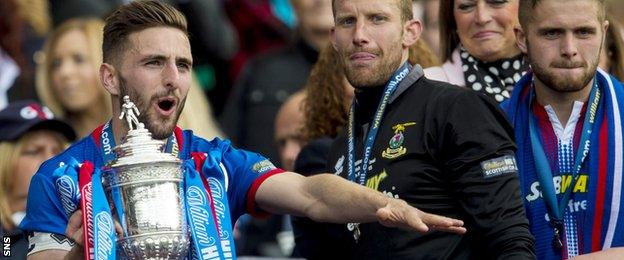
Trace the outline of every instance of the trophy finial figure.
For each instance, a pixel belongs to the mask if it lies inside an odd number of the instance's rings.
[[[124,102],[121,107],[122,111],[119,117],[119,119],[124,119],[124,115],[130,131],[131,130],[136,129],[140,129],[144,128],[144,125],[138,121],[137,116],[141,114],[140,113],[136,105],[131,101],[130,100],[128,95],[126,95],[122,98]]]

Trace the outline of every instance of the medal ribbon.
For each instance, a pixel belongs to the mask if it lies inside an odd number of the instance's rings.
[[[384,112],[390,98],[395,91],[401,81],[408,75],[410,68],[409,64],[406,62],[392,75],[391,79],[385,87],[383,96],[381,98],[373,120],[370,125],[364,149],[364,152],[360,171],[355,172],[355,148],[354,131],[355,123],[354,117],[356,102],[354,99],[349,114],[348,137],[348,179],[353,182],[357,182],[361,185],[365,185],[366,178],[370,156],[379,128]]]
[[[232,228],[227,196],[223,183],[225,176],[221,170],[217,161],[221,161],[219,154],[211,154],[209,157],[202,153],[195,153],[192,155],[193,159],[185,161],[187,213],[191,227],[191,232],[195,234],[194,236],[201,238],[193,240],[191,254],[194,259],[236,259],[234,247],[234,237],[230,232]]]
[[[542,145],[535,115],[531,113],[529,121],[531,144],[538,179],[551,221],[555,229],[555,236],[562,232],[563,218],[567,204],[570,198],[573,188],[578,180],[578,175],[586,158],[590,148],[590,139],[595,121],[595,117],[599,104],[601,93],[596,81],[595,81],[592,88],[589,99],[590,105],[587,109],[584,121],[579,145],[583,149],[578,149],[575,158],[575,162],[572,174],[572,181],[569,187],[565,191],[561,200],[557,201],[553,180],[553,175],[547,158]],[[530,95],[534,95],[532,88]],[[528,107],[532,107],[530,103]]]

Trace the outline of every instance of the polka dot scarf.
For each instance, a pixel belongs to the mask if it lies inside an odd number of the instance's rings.
[[[515,84],[522,76],[526,71],[528,67],[523,58],[522,54],[512,58],[499,60],[494,62],[486,62],[480,61],[472,56],[462,47],[460,50],[460,55],[462,63],[462,68],[467,86],[478,92],[480,92],[494,99],[499,103],[509,98]]]

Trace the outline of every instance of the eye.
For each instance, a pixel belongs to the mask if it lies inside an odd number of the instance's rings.
[[[159,60],[151,60],[147,62],[146,61],[146,65],[151,66],[161,66],[162,64],[163,63]]]
[[[581,38],[588,38],[594,35],[595,31],[589,28],[584,28],[577,30],[576,34]]]
[[[492,0],[488,1],[488,5],[489,4],[492,6],[496,7],[500,7],[509,2],[507,1],[509,0]]]
[[[61,63],[61,59],[57,58],[55,58],[51,61],[50,65],[52,70],[58,70],[56,69],[60,68],[62,61]]]
[[[177,67],[184,70],[190,70],[192,67],[193,66],[185,62],[179,62],[178,64],[177,62]]]
[[[80,54],[76,54],[72,56],[73,59],[75,63],[80,64],[84,63],[86,61],[86,57]]]
[[[558,30],[547,30],[543,32],[542,35],[543,36],[548,39],[554,39],[558,37],[559,37],[560,33]]]
[[[461,11],[464,12],[469,12],[473,10],[476,5],[474,2],[466,2],[464,3],[460,3],[457,8]]]
[[[28,156],[34,156],[38,155],[41,151],[41,149],[37,147],[26,147],[21,151],[21,155]]]
[[[356,21],[357,20],[353,17],[347,17],[339,19],[338,24],[339,25],[344,27],[348,27],[354,25]]]
[[[385,16],[381,15],[374,15],[371,17],[371,21],[374,23],[378,24],[383,22],[387,20],[387,18]]]

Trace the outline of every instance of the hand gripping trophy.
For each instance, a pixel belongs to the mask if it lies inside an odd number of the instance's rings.
[[[153,139],[148,129],[137,120],[138,109],[128,96],[124,96],[120,119],[126,118],[129,130],[122,143],[114,148],[117,158],[108,165],[103,175],[103,185],[114,219],[120,224],[122,231],[121,237],[117,238],[118,256],[123,259],[184,259],[188,254],[190,240],[183,193],[183,172],[180,160],[171,154],[162,151],[164,141]]]

